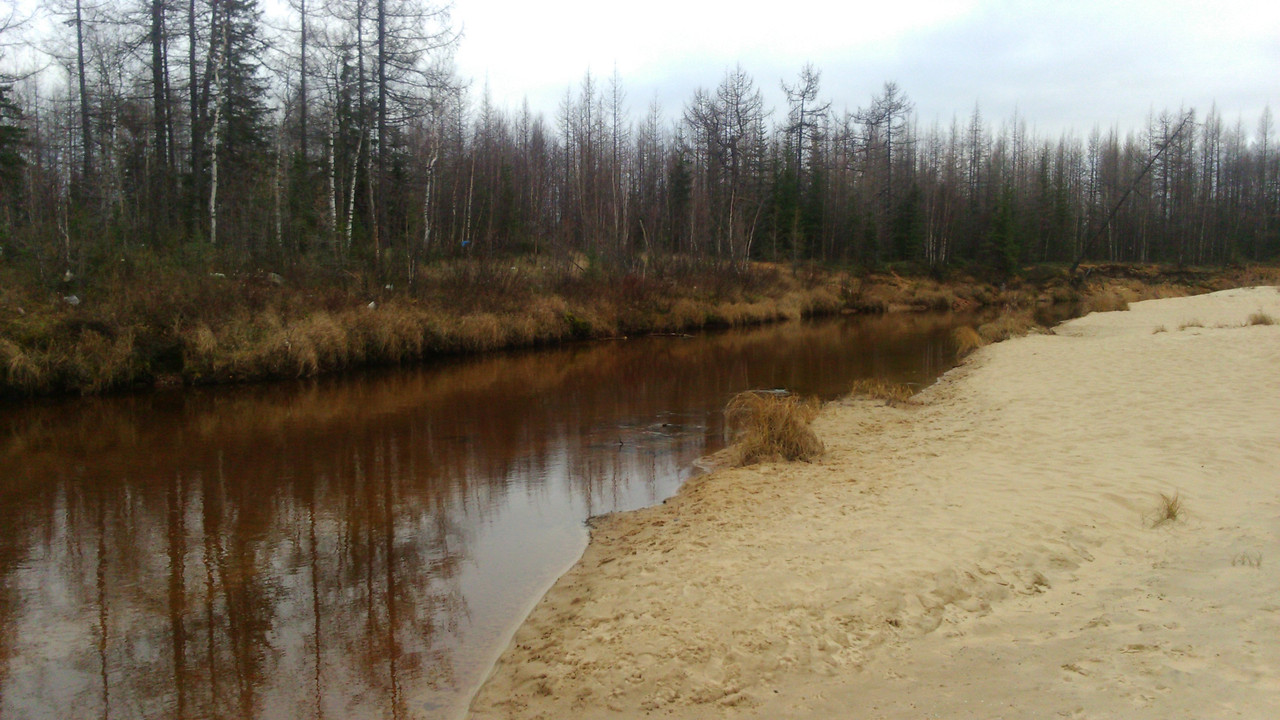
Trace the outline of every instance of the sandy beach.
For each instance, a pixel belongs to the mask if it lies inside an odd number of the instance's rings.
[[[828,452],[814,463],[770,463],[697,477],[664,505],[598,520],[585,555],[536,606],[473,701],[469,717],[480,718],[1271,718],[1280,717],[1280,325],[1247,325],[1261,311],[1280,321],[1280,290],[1256,288],[1134,304],[1129,311],[1089,315],[1036,335],[983,348],[905,407],[852,399],[828,405],[814,425]],[[1178,519],[1158,523],[1163,494],[1182,501]]]

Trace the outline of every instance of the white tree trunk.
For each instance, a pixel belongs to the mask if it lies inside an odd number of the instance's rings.
[[[424,251],[429,251],[432,239],[432,222],[431,209],[433,192],[435,180],[435,170],[439,155],[438,137],[433,143],[432,151],[428,165],[423,207],[423,217],[424,225],[422,246]]]
[[[220,98],[215,98],[214,105],[214,113],[211,136],[210,161],[210,178],[211,182],[209,203],[210,225],[210,244],[217,245],[218,240],[218,211],[217,199],[219,183],[219,153],[220,127],[222,103]],[[219,84],[219,69],[222,64],[218,61],[215,65],[215,73],[214,84],[216,88]]]
[[[335,128],[331,121],[328,136],[328,211],[330,240],[336,244],[337,220],[337,194],[335,147]]]
[[[349,252],[351,248],[354,218],[354,210],[357,187],[356,181],[359,168],[359,157],[363,147],[364,135],[362,131],[359,136],[356,150],[352,162],[351,177],[348,195],[348,203],[346,215],[345,240],[344,253]]]

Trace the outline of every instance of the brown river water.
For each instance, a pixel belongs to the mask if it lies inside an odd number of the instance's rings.
[[[954,365],[951,315],[830,319],[687,337],[655,337],[486,356],[308,382],[0,405],[0,718],[456,718],[527,611],[586,546],[588,516],[660,503],[692,475],[694,460],[725,445],[721,409],[735,391],[780,388],[827,399],[844,394],[857,377],[926,384]]]

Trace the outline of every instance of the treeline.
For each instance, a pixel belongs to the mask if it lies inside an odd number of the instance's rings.
[[[587,75],[566,93],[554,117],[496,107],[483,92],[477,100],[451,67],[456,36],[447,9],[418,0],[291,0],[287,27],[268,27],[256,0],[144,0],[89,7],[85,0],[49,0],[58,35],[39,41],[53,68],[24,79],[11,61],[0,89],[0,238],[3,256],[53,274],[90,267],[140,246],[181,259],[215,252],[221,260],[280,267],[299,262],[372,270],[384,278],[416,278],[418,264],[435,258],[537,252],[624,269],[672,255],[739,263],[750,259],[807,260],[875,266],[902,261],[927,266],[978,264],[1006,271],[1025,263],[1095,260],[1209,264],[1272,259],[1280,255],[1280,158],[1272,147],[1273,123],[1269,108],[1254,124],[1225,121],[1215,109],[1159,112],[1141,128],[1041,137],[1020,116],[992,123],[978,108],[946,125],[920,123],[906,92],[889,82],[856,110],[836,111],[812,65],[782,84],[786,107],[769,108],[757,81],[738,66],[676,108],[633,112],[621,78]],[[15,49],[23,29],[12,21],[0,26],[0,48]]]

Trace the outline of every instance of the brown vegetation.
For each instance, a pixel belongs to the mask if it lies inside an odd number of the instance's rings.
[[[852,396],[884,401],[887,405],[900,405],[909,402],[916,392],[910,385],[889,382],[878,378],[863,378],[854,382],[850,392]]]
[[[988,344],[999,342],[1012,338],[1019,337],[1042,330],[1042,326],[1036,321],[1030,312],[1022,311],[1003,314],[992,321],[980,325],[977,329],[978,335]]]
[[[574,267],[541,267],[534,258],[509,262],[461,261],[423,268],[414,288],[398,290],[347,272],[335,277],[318,270],[296,272],[288,279],[265,271],[230,276],[129,262],[114,276],[94,282],[66,281],[39,283],[10,271],[0,294],[0,391],[26,395],[65,392],[92,393],[136,385],[220,382],[309,376],[365,365],[404,363],[446,354],[479,352],[571,340],[749,325],[834,313],[842,309],[841,289],[848,277],[838,272],[812,269],[803,273],[763,264],[745,270],[712,266],[667,268],[662,276],[588,274]]]
[[[813,460],[825,450],[822,443],[809,426],[819,413],[820,405],[816,398],[801,399],[794,396],[763,392],[748,391],[737,395],[725,407],[726,420],[735,433],[734,455],[737,465],[746,465],[769,460]]]
[[[970,326],[962,326],[957,328],[953,333],[953,337],[955,341],[958,355],[963,356],[967,355],[987,344],[987,342],[976,329]]]
[[[586,260],[557,263],[536,257],[439,262],[419,268],[411,288],[392,288],[360,274],[298,266],[285,277],[263,271],[221,274],[213,257],[199,270],[179,268],[141,252],[125,256],[111,275],[99,278],[36,278],[0,263],[0,394],[93,393],[136,386],[192,384],[310,376],[366,365],[405,363],[443,354],[469,353],[563,341],[749,325],[845,311],[870,312],[999,309],[1001,313],[974,329],[957,330],[957,345],[962,354],[1082,312],[1118,308],[1141,299],[1191,294],[1243,284],[1280,282],[1280,271],[1252,268],[1217,274],[1123,266],[1088,267],[1082,283],[1059,268],[1032,268],[998,286],[956,272],[947,277],[904,277],[891,272],[858,275],[807,265],[752,264],[749,268],[668,260],[633,273],[609,275],[592,269]]]
[[[1179,493],[1175,492],[1171,494],[1159,493],[1159,502],[1151,522],[1153,527],[1157,527],[1166,523],[1176,521],[1185,513]]]

